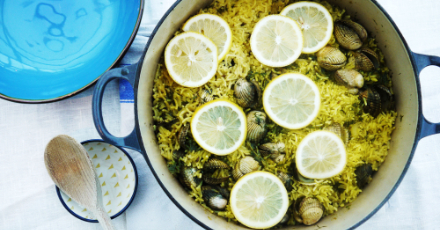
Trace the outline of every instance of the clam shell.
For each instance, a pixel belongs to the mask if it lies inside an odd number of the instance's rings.
[[[229,199],[230,191],[226,188],[221,187],[219,186],[215,186],[215,190],[216,188],[220,193],[221,195],[227,199]]]
[[[314,185],[318,183],[313,179],[307,178],[303,176],[297,171],[295,171],[294,174],[294,179],[300,183],[300,184],[307,185]]]
[[[332,71],[342,68],[346,63],[347,59],[345,55],[338,49],[333,47],[327,46],[317,52],[317,60],[319,65],[323,68],[327,70]]]
[[[381,105],[382,104],[381,100],[380,95],[375,88],[371,87],[368,87],[360,92],[359,95],[361,102],[362,103],[366,102],[364,109],[365,112],[369,113],[374,117],[375,117],[380,114],[382,110]]]
[[[314,185],[318,183],[314,179],[310,179],[302,176],[298,171],[296,165],[297,164],[291,164],[289,169],[293,176],[293,179],[300,183],[300,184],[307,185]]]
[[[197,169],[190,167],[185,167],[182,172],[181,175],[181,182],[189,188],[193,187],[196,188],[202,181],[200,178],[196,177],[194,177],[194,175],[197,171]]]
[[[359,89],[357,88],[350,88],[346,91],[349,93],[355,95],[359,93]]]
[[[390,89],[387,87],[383,85],[378,85],[376,88],[376,89],[380,96],[381,102],[381,107],[382,111],[386,111],[392,109],[394,109],[394,99],[393,94],[392,94]]]
[[[227,204],[227,199],[222,196],[220,192],[210,186],[202,186],[202,195],[205,202],[209,207],[215,210],[224,210]]]
[[[266,132],[266,114],[262,112],[258,111],[251,111],[247,116],[247,138],[250,142],[254,142],[257,143],[265,136]]]
[[[277,176],[279,177],[284,184],[286,188],[287,191],[291,191],[293,189],[292,184],[293,184],[292,175],[288,174],[289,173],[279,172]]]
[[[204,169],[207,170],[223,169],[227,169],[230,167],[226,163],[220,160],[215,158],[210,158],[204,165]],[[205,174],[204,172],[203,177],[203,181],[209,184],[219,184],[228,180],[229,178],[229,176],[225,177],[213,177],[212,174]]]
[[[340,20],[339,22],[343,23],[344,24],[354,30],[361,40],[363,42],[365,42],[367,40],[368,36],[368,34],[366,30],[363,26],[358,23],[355,22],[351,20]]]
[[[243,158],[236,164],[236,165],[232,173],[235,180],[237,180],[242,176],[248,173],[258,170],[259,166],[259,164],[253,157],[247,156]]]
[[[360,189],[363,189],[369,181],[371,177],[373,172],[371,164],[365,164],[363,165],[358,167],[355,171],[357,184]]]
[[[364,84],[364,79],[362,75],[357,71],[352,69],[340,69],[335,72],[335,78],[336,82],[345,86],[348,88],[362,88]]]
[[[336,134],[341,138],[345,145],[347,145],[349,141],[349,130],[345,128],[338,123],[334,123],[329,126],[328,126],[323,129],[332,132]]]
[[[283,162],[285,158],[285,154],[279,154],[278,156],[274,157],[272,156],[273,161],[278,164],[282,163]]]
[[[236,181],[237,180],[244,175],[240,170],[239,167],[239,163],[237,163],[232,172],[233,177]]]
[[[354,29],[344,23],[340,21],[335,23],[335,29],[334,27],[335,33],[335,37],[341,46],[346,49],[350,50],[354,50],[358,49],[362,47],[363,43],[359,36]]]
[[[273,154],[277,155],[285,153],[285,144],[281,142],[277,142],[279,143],[266,143],[259,146],[260,153],[261,153],[264,155],[273,155]]]
[[[255,108],[259,103],[260,99],[262,99],[262,93],[261,88],[257,81],[254,79],[252,79],[251,82],[253,84],[256,91],[256,97],[254,101],[254,104],[250,106],[252,107],[250,108]]]
[[[240,160],[240,163],[239,168],[242,173],[245,174],[255,171],[259,168],[259,164],[253,157],[247,156]]]
[[[204,174],[203,177],[203,181],[209,184],[213,185],[220,184],[220,183],[228,181],[229,177],[222,177],[218,178],[212,177],[212,174]]]
[[[235,84],[234,89],[235,96],[237,100],[237,104],[244,108],[247,108],[253,106],[258,99],[258,94],[257,89],[255,86],[255,84],[248,81],[244,78],[239,78]]]
[[[201,91],[200,96],[200,103],[203,104],[213,100],[212,91],[213,90],[209,90],[205,89]]]
[[[190,125],[188,124],[184,124],[186,125],[182,126],[179,132],[177,137],[180,148],[183,149],[185,148],[185,143],[188,132]]]
[[[204,168],[207,169],[228,169],[229,167],[229,165],[224,162],[220,160],[215,158],[211,158],[204,164]]]
[[[317,199],[308,197],[305,198],[301,199],[301,201],[302,202],[297,202],[300,200],[299,198],[296,202],[295,200],[295,205],[294,218],[299,222],[304,224],[305,225],[312,225],[318,222],[321,218],[323,214],[323,208],[322,206]]]
[[[354,55],[356,68],[363,71],[367,71],[367,72],[379,67],[379,59],[376,53],[372,50],[367,48],[363,48],[356,52],[354,52]]]

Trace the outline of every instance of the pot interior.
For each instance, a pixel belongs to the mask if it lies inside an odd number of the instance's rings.
[[[355,226],[367,217],[382,203],[387,199],[390,192],[394,190],[410,158],[414,144],[418,119],[419,107],[416,78],[407,48],[392,23],[376,4],[368,0],[328,0],[333,4],[342,7],[369,31],[371,36],[375,36],[385,56],[387,63],[393,74],[393,89],[396,95],[398,118],[396,122],[396,128],[392,135],[390,150],[386,160],[375,175],[372,181],[351,205],[349,209],[343,208],[334,214],[325,218],[319,222],[319,226],[327,226],[327,229],[345,229]],[[143,144],[146,155],[157,178],[163,185],[170,198],[179,206],[194,220],[212,229],[247,229],[244,227],[236,225],[206,211],[189,196],[176,179],[169,173],[165,160],[161,155],[153,129],[152,108],[152,87],[157,65],[166,45],[178,28],[192,15],[212,1],[201,0],[182,0],[176,4],[165,19],[160,22],[143,61],[137,92],[137,116]],[[295,229],[308,228],[305,226],[295,226]]]

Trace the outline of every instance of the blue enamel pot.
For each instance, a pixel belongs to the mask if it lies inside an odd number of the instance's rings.
[[[155,177],[169,198],[190,218],[206,229],[246,229],[245,227],[234,224],[207,212],[190,197],[168,170],[165,160],[162,158],[153,129],[152,96],[153,82],[159,60],[168,42],[178,28],[191,16],[207,5],[211,1],[199,0],[178,0],[160,21],[152,34],[141,59],[138,64],[108,71],[97,83],[94,94],[93,103],[93,112],[95,125],[102,138],[113,145],[131,148],[136,150],[143,154]],[[419,74],[424,67],[431,65],[440,66],[440,58],[413,53],[410,49],[393,21],[381,6],[374,0],[329,0],[329,2],[344,8],[352,15],[356,15],[359,22],[366,27],[377,40],[385,56],[387,64],[393,73],[393,87],[396,97],[398,115],[404,117],[396,120],[396,128],[392,135],[389,154],[372,181],[352,204],[350,209],[342,208],[335,214],[321,220],[318,226],[326,226],[326,229],[347,229],[359,226],[375,214],[390,197],[398,187],[410,165],[415,150],[420,139],[440,132],[440,125],[427,121],[423,115],[422,110]],[[134,110],[136,123],[133,132],[125,137],[116,137],[109,133],[104,125],[101,111],[103,92],[105,87],[109,81],[120,78],[128,80],[134,88],[135,102]],[[308,228],[317,228],[304,226],[295,226],[295,229]]]

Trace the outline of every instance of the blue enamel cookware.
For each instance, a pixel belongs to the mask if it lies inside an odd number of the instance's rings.
[[[98,81],[94,92],[93,105],[93,112],[95,125],[102,138],[106,141],[115,145],[134,149],[140,152],[145,158],[158,182],[172,201],[190,218],[206,229],[246,229],[245,227],[234,224],[207,212],[190,197],[168,170],[166,163],[161,155],[153,129],[152,96],[153,82],[156,71],[157,65],[166,45],[177,29],[191,16],[211,2],[204,0],[178,0],[159,22],[152,34],[139,63],[121,68],[110,70]],[[425,66],[433,65],[440,66],[440,57],[412,53],[399,30],[391,18],[381,6],[374,0],[329,0],[329,2],[344,8],[352,15],[356,15],[359,22],[366,27],[377,40],[385,56],[388,66],[393,72],[393,88],[396,98],[398,116],[404,116],[396,121],[396,128],[392,135],[389,154],[370,184],[364,189],[362,193],[352,204],[350,209],[342,208],[333,215],[327,217],[319,222],[319,226],[326,226],[326,229],[345,229],[354,228],[362,224],[378,211],[394,192],[402,180],[409,166],[418,143],[422,138],[440,132],[440,125],[431,123],[423,117],[419,74]],[[101,109],[103,92],[107,83],[114,79],[124,79],[130,82],[134,89],[135,101],[134,111],[135,115],[135,127],[131,134],[125,137],[116,137],[109,133],[103,122]],[[295,226],[295,229],[309,228],[316,229],[316,226]]]
[[[83,90],[94,83],[101,75],[115,65],[128,49],[135,36],[141,21],[143,9],[143,0],[101,0],[97,1],[83,0],[32,0],[0,0],[0,98],[23,103],[40,103],[56,101],[73,95]]]

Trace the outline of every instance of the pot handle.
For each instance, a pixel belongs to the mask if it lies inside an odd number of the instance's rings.
[[[434,65],[440,67],[440,57],[427,55],[412,53],[416,66],[418,74],[418,76],[423,69],[428,66]],[[427,120],[421,112],[421,118],[420,135],[419,139],[423,138],[427,136],[440,133],[440,123],[433,123]]]
[[[133,64],[133,65],[116,68],[109,70],[105,73],[100,78],[97,82],[93,93],[92,106],[93,118],[95,126],[102,139],[109,143],[119,147],[124,147],[129,148],[141,152],[141,150],[137,136],[136,128],[128,135],[124,137],[117,137],[111,134],[107,129],[104,123],[102,113],[102,101],[105,87],[111,80],[118,79],[124,79],[128,81],[131,85],[134,88],[137,71],[138,64]]]

